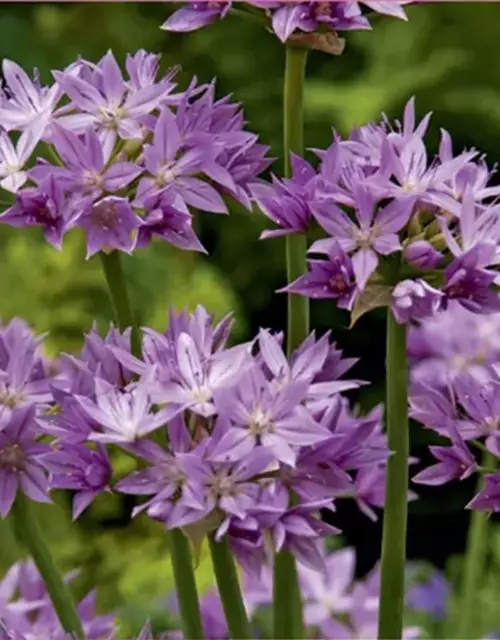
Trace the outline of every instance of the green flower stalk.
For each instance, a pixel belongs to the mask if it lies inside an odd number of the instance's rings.
[[[407,327],[397,323],[389,308],[387,316],[386,374],[386,419],[389,450],[393,452],[388,461],[387,468],[381,563],[381,585],[378,634],[380,640],[398,640],[402,639],[404,606],[407,514],[409,471],[408,371],[407,362]]]
[[[174,579],[179,607],[181,622],[185,640],[200,640],[204,637],[197,590],[194,573],[193,560],[188,539],[180,529],[171,529],[168,534],[171,561],[173,567]]]
[[[129,298],[126,281],[123,269],[120,253],[116,250],[109,253],[100,252],[101,262],[103,270],[108,287],[114,314],[115,320],[120,330],[124,330],[129,327],[132,327],[132,352],[137,355],[140,353],[140,346],[138,329],[135,325]]]
[[[305,638],[302,611],[302,607],[295,560],[293,556],[284,550],[276,554],[274,567],[273,622],[273,637],[292,640]],[[294,46],[289,44],[286,48],[286,60],[284,86],[284,140],[285,176],[291,176],[290,152],[303,155],[303,103],[305,72],[308,49]],[[287,350],[289,355],[309,335],[309,300],[305,297],[288,294],[288,313]],[[306,271],[307,238],[303,235],[291,235],[286,238],[286,251],[287,281],[291,283]]]
[[[229,637],[233,640],[247,640],[253,637],[251,631],[240,587],[235,562],[227,538],[217,542],[212,533],[209,537],[209,542],[211,557],[219,593],[229,631]]]

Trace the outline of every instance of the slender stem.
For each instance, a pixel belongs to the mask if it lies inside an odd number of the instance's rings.
[[[386,418],[389,448],[393,453],[388,461],[383,526],[381,570],[381,587],[378,638],[382,640],[399,640],[402,636],[404,605],[404,579],[406,552],[407,506],[408,494],[409,472],[408,460],[409,454],[408,387],[406,326],[397,323],[388,309],[387,324],[386,368]]]
[[[301,594],[297,578],[295,559],[290,553],[280,552],[275,555],[273,590],[273,638],[285,638],[289,640],[303,640],[306,636],[304,629]]]
[[[308,49],[287,45],[286,50],[286,57],[284,87],[284,140],[285,176],[291,176],[290,151],[303,156],[303,102],[305,71]],[[289,352],[296,348],[306,337],[309,332],[309,301],[307,297],[288,293],[288,348]],[[287,278],[288,282],[292,282],[306,271],[307,240],[305,235],[290,235],[286,239],[286,252]]]
[[[184,635],[184,640],[199,640],[204,637],[201,619],[198,596],[194,573],[193,562],[188,539],[180,529],[174,529],[169,531],[169,541],[170,555],[172,563],[177,596]]]
[[[226,539],[217,542],[212,533],[209,537],[209,543],[212,562],[219,592],[229,631],[229,637],[233,640],[248,640],[252,635],[246,611],[241,593],[236,567],[230,547]]]
[[[102,266],[108,287],[113,308],[115,319],[120,330],[124,330],[129,327],[132,327],[132,332],[131,341],[132,351],[135,355],[139,355],[140,351],[140,344],[138,331],[135,325],[128,294],[126,282],[121,261],[121,257],[119,251],[113,251],[109,253],[100,252]]]
[[[84,635],[81,623],[72,597],[55,563],[41,528],[32,510],[30,502],[23,494],[19,493],[16,499],[12,512],[14,527],[18,538],[29,552],[44,582],[58,618],[62,627],[66,633],[83,640]]]
[[[286,48],[283,113],[284,117],[284,148],[285,176],[291,176],[290,152],[303,156],[303,103],[305,72],[308,50],[288,44]],[[293,556],[286,551],[280,551],[275,555],[273,583],[274,587],[273,600],[273,622],[275,638],[300,639],[305,637],[301,599],[295,560]],[[305,297],[288,294],[288,304],[287,349],[289,356],[309,334],[309,300]],[[286,259],[287,281],[292,282],[306,271],[307,240],[305,235],[293,235],[286,238]]]
[[[468,532],[466,554],[462,577],[461,593],[457,637],[465,640],[477,638],[477,631],[474,627],[474,620],[477,603],[476,596],[479,584],[485,568],[485,564],[487,548],[486,542],[487,514],[479,511],[472,511]],[[489,467],[494,465],[495,457],[486,449],[483,454],[482,466]],[[477,485],[477,492],[483,488],[483,479],[480,475]]]

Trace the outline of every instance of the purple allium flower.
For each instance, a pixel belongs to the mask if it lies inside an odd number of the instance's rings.
[[[500,237],[500,225],[499,206],[486,207],[477,205],[471,190],[467,190],[463,197],[455,233],[450,228],[447,217],[439,217],[440,226],[448,247],[453,256],[457,258],[473,255],[477,258],[477,267],[486,267],[495,264],[498,252],[497,248]],[[477,253],[472,252],[475,248]]]
[[[473,499],[467,504],[466,508],[474,510],[493,512],[500,510],[500,474],[489,474],[484,476],[485,485]]]
[[[355,189],[353,195],[355,202],[356,224],[338,207],[331,202],[317,200],[312,206],[313,215],[319,223],[333,238],[316,241],[309,251],[326,253],[338,244],[345,252],[355,252],[352,256],[352,265],[357,286],[362,290],[378,265],[378,253],[385,256],[402,249],[397,232],[405,226],[411,215],[415,201],[412,197],[394,201],[376,213],[376,199],[365,189],[361,187]]]
[[[51,87],[41,87],[37,81],[32,81],[19,65],[9,60],[4,60],[2,65],[3,75],[9,91],[0,105],[0,120],[4,129],[8,131],[23,131],[30,127],[44,126],[48,124],[61,94],[59,87],[55,84]]]
[[[27,174],[24,168],[44,132],[43,126],[37,123],[24,130],[17,142],[15,147],[6,131],[0,131],[0,186],[6,190],[15,193],[24,185],[27,179]]]
[[[74,394],[93,396],[95,391],[95,380],[99,378],[120,388],[126,387],[133,379],[133,372],[122,364],[115,354],[115,350],[130,352],[131,344],[130,338],[131,332],[130,328],[121,333],[118,329],[111,327],[104,338],[99,335],[94,324],[92,331],[85,335],[83,348],[77,357],[62,353],[60,360],[60,368],[61,372],[57,386]]]
[[[433,318],[426,319],[419,328],[410,328],[408,340],[408,350],[412,362],[411,371],[412,381],[429,381],[440,386],[451,380],[462,371],[467,371],[479,378],[490,378],[489,366],[500,361],[500,318],[497,314],[479,315],[468,310],[454,301],[449,301],[446,311],[442,311]]]
[[[286,463],[293,467],[296,460],[296,448],[317,443],[328,438],[330,434],[326,429],[316,422],[302,403],[307,396],[308,383],[299,381],[289,383],[280,390],[273,390],[263,374],[254,366],[241,378],[240,382],[231,388],[222,389],[215,394],[216,409],[230,421],[230,426],[217,445],[213,454],[216,460],[238,460],[258,446],[262,446],[273,454],[276,460]]]
[[[420,135],[414,134],[398,149],[388,140],[382,145],[380,172],[376,174],[370,183],[378,196],[382,198],[389,197],[400,198],[412,195],[432,204],[432,198],[427,194],[440,190],[442,184],[453,178],[459,170],[465,166],[478,154],[474,151],[465,152],[454,158],[436,165],[428,165],[428,158],[425,144]]]
[[[409,244],[403,251],[403,257],[407,263],[416,268],[422,270],[431,270],[436,268],[443,261],[443,254],[438,251],[426,240],[419,240]]]
[[[146,510],[149,516],[157,520],[163,521],[168,528],[181,526],[195,522],[203,517],[203,504],[198,505],[198,510],[184,505],[183,498],[183,490],[187,479],[180,465],[181,458],[192,448],[192,440],[183,418],[179,415],[168,423],[169,445],[168,451],[148,439],[133,445],[131,451],[151,465],[134,473],[119,481],[115,488],[121,492],[133,495],[146,496],[152,496],[149,500],[135,509],[134,515]]]
[[[326,398],[332,395],[361,386],[362,382],[353,380],[336,380],[349,370],[358,360],[353,359],[342,359],[341,355],[329,341],[329,332],[317,340],[314,331],[292,354],[289,362],[284,353],[280,341],[266,330],[260,329],[259,334],[259,355],[263,363],[266,376],[270,374],[275,389],[280,390],[290,383],[295,382],[304,382],[310,384],[307,396],[310,400],[319,397]]]
[[[355,551],[349,547],[326,555],[325,563],[325,573],[320,573],[301,566],[299,576],[305,605],[304,610],[304,621],[309,626],[319,626],[336,615],[349,613],[352,605],[352,596],[350,592],[354,578],[355,568]]]
[[[133,210],[127,198],[112,196],[107,196],[94,203],[91,199],[82,200],[78,207],[77,213],[71,218],[70,225],[81,227],[86,231],[87,241],[87,259],[100,251],[119,250],[130,254],[136,246],[138,230],[142,224],[142,220]]]
[[[105,448],[98,444],[95,450],[89,449],[83,445],[75,444],[59,444],[54,451],[43,456],[43,463],[50,473],[49,481],[51,489],[68,489],[76,492],[73,502],[73,520],[77,519],[96,497],[103,491],[109,488],[112,470]]]
[[[162,426],[180,412],[183,408],[167,406],[152,414],[151,388],[152,384],[150,379],[144,378],[138,382],[130,385],[123,391],[119,390],[105,381],[99,378],[95,380],[96,396],[96,401],[84,396],[76,396],[77,400],[87,415],[102,428],[102,431],[92,433],[89,439],[103,442],[116,443],[132,443]]]
[[[40,347],[43,337],[36,337],[23,320],[14,318],[12,321],[0,329],[0,410],[7,419],[11,412],[18,407],[32,405],[39,409],[46,408],[53,398],[50,387],[51,381],[47,364],[42,358]]]
[[[181,469],[187,479],[183,492],[183,502],[187,505],[192,502],[193,507],[199,511],[201,504],[206,515],[217,509],[228,515],[243,519],[247,513],[257,502],[259,495],[259,484],[253,479],[268,470],[273,462],[273,457],[270,453],[254,450],[233,464],[213,464],[201,458],[196,451],[182,457],[179,463]]]
[[[50,503],[51,501],[48,495],[48,483],[45,471],[40,460],[42,455],[50,449],[47,445],[37,443],[35,439],[38,434],[35,421],[35,405],[17,408],[12,414],[8,422],[3,424],[0,433],[0,515],[4,518],[8,515],[16,497],[17,491],[20,490],[34,501]]]
[[[17,193],[16,198],[16,203],[0,215],[0,221],[14,227],[21,227],[38,226],[43,228],[45,238],[51,245],[60,250],[62,246],[62,239],[73,211],[72,203],[66,198],[59,182],[54,175],[50,175],[40,181],[38,187],[28,187]]]
[[[443,294],[423,280],[405,280],[398,283],[392,292],[391,307],[392,312],[396,320],[400,324],[405,324],[413,320],[421,320],[433,316],[440,309],[442,302]]]
[[[113,149],[117,136],[123,139],[141,138],[139,119],[152,112],[170,92],[171,86],[164,83],[153,84],[137,89],[127,86],[123,78],[122,73],[111,51],[109,51],[96,66],[92,67],[92,75],[88,74],[85,79],[69,72],[54,71],[53,74],[58,84],[71,100],[71,105],[78,113],[59,117],[57,121],[65,127],[80,133],[91,125],[98,132],[106,155]]]
[[[341,532],[334,527],[323,522],[318,515],[321,508],[331,508],[333,502],[328,499],[288,508],[289,497],[288,492],[283,486],[277,485],[272,492],[268,490],[262,493],[261,502],[253,510],[256,519],[264,530],[269,532],[275,551],[287,550],[294,555],[298,563],[315,571],[325,571],[324,556],[321,545],[321,539],[329,535],[336,535]]]
[[[339,308],[351,309],[358,289],[355,282],[352,261],[341,248],[332,246],[328,254],[328,260],[308,260],[309,271],[286,287],[278,291],[294,293],[317,299],[336,299]]]
[[[210,24],[220,18],[224,18],[228,12],[232,4],[231,0],[213,1],[203,0],[199,2],[194,2],[175,11],[161,27],[164,30],[176,32],[190,32]]]
[[[148,200],[145,204],[147,212],[138,231],[137,247],[147,246],[151,241],[153,237],[158,237],[179,248],[206,253],[192,226],[192,216],[185,210],[185,206],[181,198],[172,191],[168,190],[157,196],[152,198],[153,202]]]
[[[215,166],[215,156],[209,144],[199,145],[195,148],[187,150],[184,154],[177,158],[178,153],[183,145],[180,132],[174,115],[168,108],[163,108],[156,122],[152,144],[145,146],[144,155],[145,169],[152,177],[143,177],[139,184],[137,198],[137,205],[144,205],[145,201],[153,196],[160,194],[169,188],[173,188],[185,204],[207,211],[218,213],[226,213],[227,209],[222,199],[214,188],[192,175],[202,172],[210,173],[211,166]]]
[[[412,479],[414,483],[435,486],[441,485],[456,479],[465,479],[477,471],[477,464],[466,445],[461,438],[456,438],[451,447],[431,446],[429,449],[433,455],[439,462],[415,475]]]
[[[314,169],[304,160],[291,153],[292,179],[279,180],[273,175],[271,184],[259,183],[250,185],[250,190],[255,203],[265,215],[280,228],[273,230],[266,230],[261,234],[261,238],[268,238],[304,232],[308,229],[311,219],[310,202],[313,195],[313,187],[316,176]]]
[[[493,246],[484,245],[477,245],[453,261],[444,271],[445,281],[444,292],[446,297],[444,307],[448,299],[456,300],[467,309],[476,313],[483,313],[488,314],[500,311],[500,295],[492,287],[497,278],[497,274],[491,270],[483,268],[482,263],[489,260],[488,256],[492,256]]]
[[[56,175],[59,183],[65,190],[75,194],[91,195],[95,200],[104,192],[116,192],[126,187],[142,173],[142,168],[131,162],[111,162],[110,154],[104,150],[97,134],[90,128],[85,131],[83,138],[55,123],[52,127],[50,139],[65,166],[55,167],[49,164],[40,164],[30,171],[30,175],[39,180],[48,175]]]
[[[187,408],[200,415],[208,417],[215,414],[213,399],[214,394],[218,389],[223,388],[229,384],[234,384],[243,373],[250,362],[249,357],[249,350],[247,345],[241,345],[215,353],[211,358],[207,359],[192,337],[187,333],[181,332],[176,341],[175,348],[175,362],[177,371],[170,372],[170,380],[164,383],[160,382],[154,395],[155,401],[162,403],[168,402],[170,406],[177,406],[180,410]]]
[[[407,592],[406,604],[410,608],[417,611],[422,611],[437,619],[442,619],[446,617],[447,607],[447,603],[451,590],[450,586],[445,577],[439,570],[433,570],[424,583],[423,581],[412,585]]]

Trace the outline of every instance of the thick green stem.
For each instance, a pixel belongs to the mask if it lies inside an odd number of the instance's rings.
[[[61,625],[65,632],[81,639],[85,638],[82,627],[72,596],[55,563],[43,533],[32,510],[31,503],[23,494],[19,493],[12,511],[12,516],[16,535],[29,552],[43,580]]]
[[[248,640],[252,635],[240,588],[236,567],[232,553],[226,538],[217,543],[212,533],[209,537],[209,542],[211,557],[219,593],[226,619],[229,631],[229,637],[233,640]]]
[[[291,640],[300,639],[305,637],[300,591],[294,557],[286,551],[279,551],[275,557],[273,582],[274,586],[273,601],[273,637]],[[288,44],[286,48],[283,113],[284,117],[284,150],[285,176],[291,177],[290,152],[302,156],[304,151],[303,136],[303,103],[305,72],[308,50]],[[309,334],[309,298],[288,293],[287,353],[291,354]],[[306,272],[307,239],[305,235],[291,235],[286,238],[286,258],[287,280],[290,283]]]
[[[188,539],[180,529],[174,529],[169,531],[169,541],[170,555],[172,563],[177,597],[184,636],[185,640],[199,640],[204,637],[201,619],[198,596],[194,573],[193,561]]]
[[[100,252],[102,266],[108,287],[112,304],[115,320],[120,330],[124,330],[129,327],[132,327],[132,333],[131,340],[132,352],[136,355],[140,355],[140,346],[138,330],[134,323],[133,315],[130,304],[126,282],[121,261],[121,257],[119,251],[113,251],[109,253]]]
[[[474,622],[477,605],[476,596],[479,584],[485,568],[487,548],[486,542],[487,514],[479,511],[472,511],[468,532],[467,547],[462,577],[462,584],[458,625],[456,637],[465,640],[477,638],[477,629],[474,629]],[[482,466],[488,468],[494,465],[496,458],[486,449],[483,454]],[[477,492],[483,488],[483,477],[478,479]]]
[[[308,49],[287,45],[286,50],[286,60],[284,86],[284,142],[285,176],[291,176],[290,152],[303,156],[303,102],[305,71]],[[309,301],[307,297],[288,293],[288,328],[287,335],[289,352],[296,348],[305,338],[309,332]],[[303,235],[291,235],[286,238],[286,249],[287,281],[290,283],[306,272],[307,238]]]
[[[388,309],[387,326],[386,367],[386,419],[389,449],[393,452],[388,461],[387,469],[382,548],[381,571],[381,587],[378,634],[380,640],[398,640],[402,638],[405,586],[404,581],[406,550],[407,509],[409,474],[408,458],[409,454],[408,386],[406,326],[398,324]]]

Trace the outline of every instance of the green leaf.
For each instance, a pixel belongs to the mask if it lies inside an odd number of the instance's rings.
[[[361,317],[366,313],[374,309],[389,306],[393,287],[385,284],[369,284],[360,294],[357,299],[352,310],[350,328],[352,328],[359,319]]]

